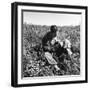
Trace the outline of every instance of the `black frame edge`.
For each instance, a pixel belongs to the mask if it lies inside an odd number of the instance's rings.
[[[17,83],[17,4],[15,3],[11,3],[11,86],[15,87],[18,86]]]
[[[57,4],[53,4],[43,3],[39,3],[27,2],[13,2],[16,3],[18,5],[31,6],[29,5],[42,7],[44,6],[45,7],[50,7],[61,8],[59,7],[64,8],[72,8],[79,9],[83,9],[87,8],[87,6],[75,5],[69,5]]]
[[[85,47],[86,45],[85,50],[86,54],[85,52],[86,59],[85,57],[86,61],[86,63],[85,67],[86,65],[85,69],[86,73],[85,71],[86,75],[85,78],[87,84],[88,82],[88,7],[86,7],[85,10],[85,27],[86,25],[85,30],[86,30],[85,34],[85,38],[86,42],[84,43],[86,43]]]
[[[88,82],[86,80],[82,80],[80,81],[71,81],[59,82],[53,82],[41,83],[28,84],[19,84],[16,86],[14,87],[27,87],[40,86],[44,86],[57,85],[65,85],[69,84],[67,85],[72,84],[83,84]]]

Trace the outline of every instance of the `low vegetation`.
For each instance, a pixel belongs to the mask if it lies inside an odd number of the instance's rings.
[[[23,40],[22,45],[23,43],[22,61],[22,65],[23,71],[22,76],[25,77],[32,77],[51,76],[70,75],[79,75],[80,73],[80,28],[79,24],[78,26],[64,26],[62,27],[58,26],[58,33],[59,31],[58,35],[60,36],[59,38],[65,37],[64,38],[70,37],[69,39],[72,45],[72,49],[73,53],[72,57],[67,57],[66,55],[62,55],[63,62],[60,62],[58,66],[59,66],[60,70],[61,71],[56,71],[56,69],[52,66],[54,65],[49,64],[46,59],[44,55],[44,53],[41,46],[42,46],[41,43],[42,43],[42,39],[47,32],[49,32],[49,30],[50,26],[42,25],[44,26],[39,25],[27,24],[23,24],[23,28],[22,32],[23,31],[22,35]],[[62,32],[62,36],[61,34]]]

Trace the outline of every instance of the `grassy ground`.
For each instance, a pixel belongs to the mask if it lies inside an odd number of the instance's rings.
[[[45,26],[37,25],[32,25],[24,24],[23,27],[23,44],[22,63],[23,77],[32,77],[47,76],[64,75],[79,75],[80,73],[80,26],[64,26],[62,27],[58,26],[58,32],[59,32],[58,34],[59,38],[63,38],[62,37],[66,38],[70,36],[70,37],[69,41],[70,40],[72,44],[72,48],[73,54],[71,58],[71,60],[65,56],[64,57],[64,61],[60,63],[59,64],[60,71],[56,71],[56,70],[53,66],[53,65],[48,64],[48,63],[45,57],[44,56],[44,52],[42,50],[41,45],[40,47],[42,39],[45,34],[49,31],[50,26],[43,25]],[[34,47],[36,48],[33,48]]]

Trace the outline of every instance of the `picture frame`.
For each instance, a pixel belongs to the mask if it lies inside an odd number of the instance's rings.
[[[87,6],[83,6],[67,5],[51,4],[37,3],[19,2],[15,2],[11,4],[11,86],[15,87],[34,86],[50,85],[67,84],[83,83],[87,83],[88,81],[88,57],[87,59],[88,51],[88,8]],[[57,69],[56,63],[52,65],[50,60],[44,61],[43,62],[39,60],[39,63],[40,61],[39,65],[35,55],[35,54],[39,52],[32,51],[31,46],[35,46],[34,42],[39,42],[39,40],[40,39],[36,38],[40,36],[40,38],[44,37],[45,33],[49,30],[51,25],[55,25],[54,24],[61,30],[60,33],[63,31],[65,31],[65,35],[71,35],[71,31],[73,33],[71,37],[77,34],[79,39],[80,40],[73,43],[79,43],[80,47],[77,49],[75,47],[75,54],[77,57],[76,53],[79,48],[79,52],[78,60],[76,57],[76,61],[72,64],[71,63],[72,62],[67,60],[68,63],[69,61],[70,63],[68,64],[62,63],[62,66],[61,64],[61,60],[60,63],[59,72],[57,72],[58,67]],[[32,57],[30,51],[34,52],[34,57],[31,60],[30,58]],[[40,66],[41,65],[40,63],[44,63],[45,63],[47,62],[49,63],[49,67],[47,64]],[[67,68],[71,68],[72,70],[74,66],[74,68],[74,70],[69,71],[70,69],[67,70]],[[43,51],[44,54],[46,54],[46,51]],[[36,61],[33,61],[35,56],[35,58]],[[34,34],[33,30],[36,30]],[[69,64],[71,65],[73,65],[73,66],[68,66]],[[42,30],[40,31],[38,33],[38,30]],[[38,34],[36,35],[35,33],[37,32]],[[36,65],[35,69],[34,71],[34,67]],[[77,40],[78,40],[76,37],[76,35],[75,37],[76,39]],[[29,52],[29,54],[25,54]],[[31,66],[33,67],[31,70]],[[72,25],[76,24],[75,25],[75,26]],[[73,38],[69,39],[71,40]],[[27,46],[28,48],[28,49],[26,48]],[[39,54],[42,55],[42,54],[43,53]],[[66,60],[66,59],[64,59],[62,60]],[[55,71],[55,73],[52,72]],[[27,34],[29,33],[30,35]],[[28,55],[30,56],[25,56]],[[61,68],[63,67],[64,69]],[[66,32],[65,30],[66,28]],[[66,67],[66,71],[65,70]],[[32,69],[32,73],[31,71]]]

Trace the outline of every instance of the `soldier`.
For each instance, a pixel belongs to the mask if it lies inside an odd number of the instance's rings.
[[[58,70],[59,70],[61,69],[57,66],[57,62],[56,61],[53,57],[52,52],[52,48],[51,47],[52,45],[51,41],[56,37],[57,30],[57,26],[56,25],[52,25],[50,28],[50,32],[49,32],[43,37],[42,42],[43,47],[45,54],[46,59],[48,60],[49,64],[54,65],[54,66],[58,72]]]
[[[43,47],[46,52],[49,48],[49,47],[51,44],[52,39],[56,37],[57,28],[56,25],[52,25],[50,28],[50,32],[49,32],[43,37],[42,42]]]

